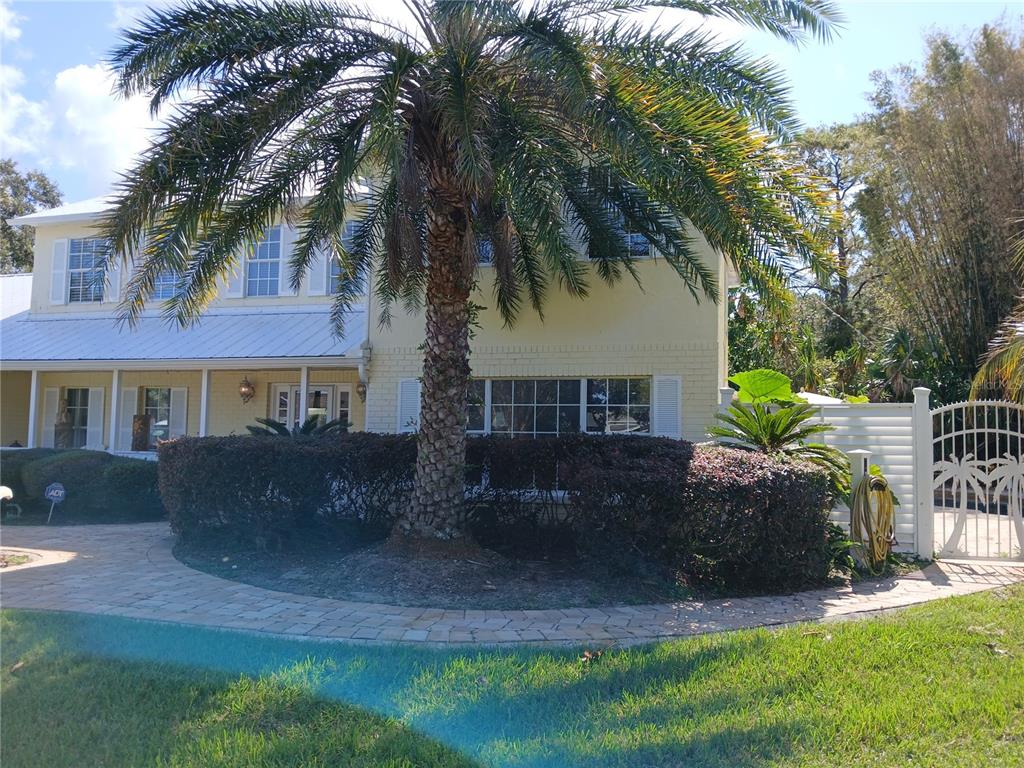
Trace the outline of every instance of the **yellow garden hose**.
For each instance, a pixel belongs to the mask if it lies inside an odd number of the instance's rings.
[[[874,575],[881,573],[895,540],[894,529],[895,514],[892,494],[884,477],[866,475],[854,490],[851,506],[851,535],[853,540],[858,543],[864,561]]]

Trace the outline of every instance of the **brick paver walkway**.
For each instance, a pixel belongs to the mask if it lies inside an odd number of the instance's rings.
[[[917,573],[890,581],[810,591],[788,596],[723,599],[657,605],[539,610],[449,610],[362,603],[277,592],[221,579],[186,567],[172,556],[172,537],[166,524],[63,527],[4,527],[3,548],[24,548],[42,555],[35,563],[4,570],[0,576],[0,602],[4,607],[84,612],[295,636],[368,642],[408,642],[454,644],[548,643],[630,643],[734,629],[849,617],[982,590],[1024,580],[1024,565],[938,562]]]

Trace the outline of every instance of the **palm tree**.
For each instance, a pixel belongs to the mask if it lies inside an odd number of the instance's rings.
[[[527,305],[539,313],[552,286],[583,298],[593,277],[611,283],[636,275],[625,232],[646,237],[696,298],[716,297],[714,275],[694,247],[693,229],[704,235],[766,299],[782,298],[782,277],[795,261],[825,278],[831,267],[815,235],[828,203],[778,146],[797,129],[780,76],[772,67],[698,31],[657,31],[628,17],[660,6],[733,19],[794,42],[812,34],[826,39],[838,15],[827,0],[480,0],[404,0],[412,21],[407,27],[376,17],[363,7],[322,0],[187,0],[178,7],[154,9],[124,36],[111,59],[122,95],[149,94],[154,112],[173,99],[184,101],[120,186],[115,209],[104,226],[115,258],[125,259],[143,241],[121,311],[129,323],[139,316],[160,272],[177,274],[174,296],[163,304],[168,319],[190,324],[215,295],[217,282],[280,215],[299,229],[289,277],[296,287],[317,249],[324,249],[344,268],[332,318],[340,328],[364,278],[372,274],[385,323],[395,302],[414,307],[425,299],[426,330],[415,491],[395,533],[444,540],[460,540],[470,322],[479,242],[488,241],[494,258],[494,303],[510,325]],[[352,188],[357,181],[372,187],[350,247],[342,242],[343,222],[353,215]],[[588,245],[590,264],[578,259],[569,233]]]

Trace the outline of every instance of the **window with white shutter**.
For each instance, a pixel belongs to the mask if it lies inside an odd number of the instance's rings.
[[[60,402],[60,390],[56,388],[46,388],[43,395],[42,414],[42,432],[39,443],[42,448],[55,448],[55,428]],[[30,426],[34,428],[35,424]]]
[[[398,385],[397,426],[397,432],[402,433],[416,432],[419,426],[421,387],[420,379],[402,379]]]
[[[133,420],[138,408],[138,388],[133,387],[121,388],[118,410],[118,439],[115,450],[129,451],[132,447]]]
[[[662,375],[653,377],[652,384],[651,428],[652,434],[677,439],[682,439],[682,380],[681,376]]]
[[[103,387],[93,387],[88,389],[88,412],[86,428],[86,448],[101,450],[104,448],[104,399],[105,391]]]
[[[58,305],[66,304],[67,290],[66,278],[68,255],[68,239],[57,239],[53,245],[53,256],[51,266],[50,304]]]

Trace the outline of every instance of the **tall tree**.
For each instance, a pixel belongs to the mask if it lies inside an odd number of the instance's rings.
[[[1019,35],[1003,27],[985,26],[964,46],[944,34],[929,39],[927,63],[922,72],[905,67],[888,76],[878,76],[873,112],[867,126],[875,138],[866,188],[857,198],[876,265],[883,269],[889,289],[898,297],[931,351],[938,355],[945,398],[963,398],[988,343],[1022,286],[1012,259],[1012,221],[1024,207],[1024,46]]]
[[[160,271],[170,269],[179,276],[165,313],[183,324],[193,321],[215,294],[217,282],[275,218],[283,215],[300,230],[289,273],[296,287],[317,249],[326,249],[344,268],[333,319],[340,326],[365,277],[372,271],[386,321],[393,302],[426,306],[425,353],[414,495],[397,522],[396,535],[418,539],[463,540],[465,413],[469,374],[470,293],[477,282],[477,243],[490,240],[495,265],[494,302],[509,324],[528,306],[540,313],[552,284],[574,296],[586,297],[590,280],[638,279],[625,238],[626,230],[646,237],[696,297],[715,297],[718,286],[694,245],[691,224],[766,297],[781,296],[783,270],[793,260],[807,262],[823,280],[830,262],[813,233],[827,202],[777,144],[797,128],[776,70],[698,31],[659,31],[629,17],[653,8],[681,8],[701,15],[731,18],[791,41],[812,33],[826,38],[837,15],[827,0],[478,0],[405,0],[415,23],[408,30],[353,5],[315,0],[189,0],[177,8],[151,10],[111,56],[122,95],[149,94],[154,111],[173,96],[190,97],[126,179],[106,228],[115,258],[126,258],[137,242],[146,242],[124,300],[123,316],[137,319]],[[342,243],[343,220],[354,213],[349,191],[359,178],[373,187],[350,249]],[[578,260],[569,232],[586,242],[591,264]]]
[[[805,162],[821,177],[824,188],[834,204],[834,216],[829,221],[829,234],[836,265],[836,275],[830,283],[813,287],[823,293],[827,316],[822,341],[826,353],[830,355],[851,347],[855,340],[853,301],[868,277],[861,274],[853,281],[854,273],[862,264],[864,253],[864,240],[861,234],[853,202],[864,180],[865,172],[861,145],[864,140],[862,128],[855,125],[836,125],[807,130],[799,135],[795,147]],[[856,284],[851,293],[851,281]]]
[[[31,271],[33,263],[34,228],[26,226],[13,227],[7,223],[7,219],[28,214],[43,208],[51,208],[61,205],[61,195],[56,185],[40,171],[20,172],[13,159],[0,159],[0,273],[22,272]]]

